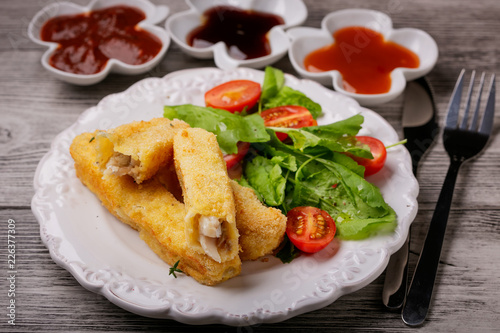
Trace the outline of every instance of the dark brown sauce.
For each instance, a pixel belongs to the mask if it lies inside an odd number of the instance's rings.
[[[112,58],[120,60],[131,65],[137,65],[145,63],[155,57],[161,49],[162,43],[157,37],[135,26],[141,21],[145,19],[145,15],[141,10],[126,6],[115,6],[78,15],[57,16],[47,21],[41,29],[41,40],[55,42],[60,45],[50,58],[50,65],[63,71],[78,74],[94,74],[103,70],[108,60]]]
[[[410,50],[400,45],[390,41],[386,41],[383,35],[368,28],[353,26],[338,30],[334,35],[335,42],[312,52],[304,58],[304,67],[311,72],[320,72],[332,70],[337,70],[342,74],[345,91],[363,94],[376,94],[389,92],[391,85],[391,72],[397,67],[418,68],[420,61],[418,56]]]
[[[249,10],[243,10],[236,7],[228,6],[216,6],[205,11],[203,15],[204,23],[190,32],[186,39],[188,45],[198,48],[203,48],[208,47],[221,41],[226,44],[231,57],[242,60],[261,57],[270,54],[271,50],[267,35],[270,29],[274,26],[284,24],[284,20],[280,16],[268,13]]]

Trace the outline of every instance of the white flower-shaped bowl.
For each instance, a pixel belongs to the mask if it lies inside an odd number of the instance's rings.
[[[134,75],[147,72],[159,63],[165,54],[170,44],[170,38],[167,32],[162,28],[154,25],[159,23],[167,17],[170,9],[166,6],[156,6],[147,0],[93,0],[86,6],[81,6],[68,2],[55,2],[45,7],[34,16],[28,27],[28,34],[31,40],[36,43],[47,47],[49,49],[42,55],[41,62],[44,68],[57,78],[70,83],[78,85],[89,85],[97,83],[101,81],[111,72],[128,75]],[[148,32],[160,39],[162,43],[162,47],[156,56],[148,62],[138,65],[130,65],[116,59],[109,59],[104,69],[97,73],[88,75],[71,73],[60,70],[50,65],[49,61],[52,55],[59,45],[58,43],[43,41],[40,37],[40,32],[45,22],[54,17],[65,15],[76,15],[117,5],[123,5],[137,8],[143,11],[146,17],[143,21],[139,22],[138,26]]]
[[[239,1],[227,0],[185,0],[191,9],[175,14],[168,18],[166,22],[166,28],[172,39],[185,53],[196,58],[203,59],[207,59],[214,58],[215,65],[222,69],[231,69],[239,67],[262,68],[279,60],[286,54],[290,45],[290,41],[286,34],[285,29],[302,24],[307,19],[307,9],[302,0],[243,0]],[[285,23],[274,27],[269,31],[268,36],[271,49],[271,53],[265,56],[251,59],[242,60],[231,57],[224,42],[220,42],[205,48],[196,48],[189,45],[186,40],[187,35],[195,28],[201,25],[203,13],[210,8],[223,5],[235,7],[246,10],[252,10],[269,13],[281,16]]]
[[[438,59],[438,47],[433,38],[427,33],[421,30],[411,28],[393,29],[391,17],[381,12],[364,9],[345,9],[328,14],[322,21],[321,29],[298,27],[286,31],[292,42],[289,50],[289,58],[294,68],[302,77],[311,79],[327,86],[332,86],[337,91],[353,98],[363,105],[378,105],[394,99],[404,91],[406,82],[425,75],[431,71]],[[343,81],[341,73],[337,70],[315,73],[307,71],[304,66],[304,58],[311,52],[328,45],[334,43],[333,34],[338,30],[350,26],[359,26],[369,28],[382,34],[386,40],[394,42],[412,51],[419,57],[420,63],[417,68],[396,68],[391,73],[391,87],[387,93],[375,94],[362,94],[346,91],[343,87]]]

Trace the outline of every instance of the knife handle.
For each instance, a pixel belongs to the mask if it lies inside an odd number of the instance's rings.
[[[386,270],[386,274],[384,283],[382,299],[385,306],[391,310],[397,310],[401,308],[406,298],[408,275],[409,244],[411,237],[410,230],[406,240],[400,249],[390,257],[390,260]]]

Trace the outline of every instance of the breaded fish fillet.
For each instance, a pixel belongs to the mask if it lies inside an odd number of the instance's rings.
[[[262,204],[252,189],[242,186],[232,180],[231,185],[234,194],[236,210],[236,221],[238,230],[240,235],[239,242],[241,249],[240,257],[242,261],[247,260],[254,260],[265,255],[270,254],[278,247],[283,240],[286,228],[287,218],[280,210],[272,207],[267,207]]]
[[[80,179],[102,202],[105,207],[120,220],[129,225],[140,232],[140,236],[150,247],[157,254],[169,265],[173,265],[179,260],[177,267],[200,283],[207,285],[215,285],[239,274],[241,270],[241,262],[238,256],[231,260],[220,263],[216,262],[207,255],[198,253],[188,246],[185,237],[185,226],[184,219],[186,212],[184,204],[180,203],[157,179],[153,178],[138,185],[129,177],[122,177],[112,174],[103,175],[103,173],[96,163],[96,141],[91,139],[96,136],[97,133],[84,133],[75,138],[70,148],[70,152],[75,162],[76,174]]]
[[[106,174],[129,175],[133,177],[135,182],[139,184],[153,176],[159,169],[167,164],[172,158],[173,138],[177,129],[188,128],[188,124],[179,120],[169,120],[165,118],[156,118],[149,121],[140,121],[127,124],[105,131],[98,131],[95,137],[97,145],[97,158],[102,171]]]
[[[254,190],[240,185],[235,181],[231,180],[230,184],[234,194],[236,214],[236,225],[239,232],[240,258],[242,261],[247,260],[254,260],[271,253],[279,246],[283,239],[285,234],[287,218],[282,214],[280,210],[272,207],[267,207],[261,203],[254,191]],[[182,192],[174,168],[170,166],[159,170],[157,177],[162,184],[180,201],[182,201]]]
[[[216,139],[215,135],[203,129],[197,128],[187,128],[177,132],[174,138],[174,158],[175,168],[182,190],[184,203],[186,207],[186,238],[189,245],[196,251],[207,254],[215,260],[221,262],[232,260],[238,256],[239,250],[238,238],[239,234],[236,226],[234,197],[223,156]]]

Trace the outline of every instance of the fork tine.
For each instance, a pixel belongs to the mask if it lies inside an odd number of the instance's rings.
[[[473,115],[473,118],[470,126],[469,129],[475,131],[477,128],[477,124],[479,112],[479,109],[481,102],[482,91],[483,89],[485,77],[485,72],[483,72],[480,79],[480,83],[478,93],[477,101],[475,111]]]
[[[489,94],[483,118],[479,131],[481,134],[490,135],[492,130],[494,114],[496,89],[495,84],[495,74],[492,74],[491,79]]]
[[[473,70],[471,74],[471,76],[467,95],[466,100],[464,113],[462,121],[460,127],[460,129],[465,129],[467,125],[468,120],[468,116],[471,102],[474,83],[475,77],[475,70]]]
[[[446,119],[446,127],[452,128],[456,128],[458,121],[459,112],[461,97],[463,86],[463,81],[464,77],[465,69],[462,69],[453,91],[449,106],[448,107],[448,111]]]

